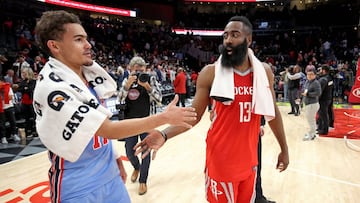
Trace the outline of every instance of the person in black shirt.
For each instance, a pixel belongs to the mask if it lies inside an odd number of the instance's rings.
[[[21,93],[21,108],[25,121],[25,128],[26,136],[30,138],[33,137],[38,137],[37,132],[35,126],[35,114],[33,106],[33,95],[36,83],[36,79],[33,71],[30,67],[26,67],[21,70],[21,75],[22,81],[18,84],[16,86],[16,90]]]
[[[143,58],[136,56],[129,61],[130,73],[128,78],[124,79],[119,95],[120,103],[125,104],[124,113],[124,119],[148,117],[150,114],[150,106],[152,101],[161,104],[162,96],[159,83],[156,80],[156,76],[151,76],[145,72],[146,70],[146,64]],[[140,162],[138,157],[134,155],[135,153],[134,146],[137,144],[139,136],[142,141],[146,137],[148,133],[144,132],[136,136],[125,138],[125,143],[126,153],[129,160],[134,168],[131,178],[131,182],[135,182],[140,174],[139,181],[140,184],[138,193],[143,196],[147,191],[147,185],[146,185],[150,163],[150,154],[148,155]]]
[[[319,81],[321,85],[322,92],[320,97],[319,100],[320,107],[318,113],[318,134],[322,135],[326,135],[328,134],[329,124],[329,115],[328,111],[333,98],[333,82],[332,78],[329,74],[329,66],[325,65],[323,65],[320,72]]]

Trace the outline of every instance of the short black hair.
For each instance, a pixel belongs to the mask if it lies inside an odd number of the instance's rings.
[[[228,22],[239,21],[237,22],[241,22],[248,28],[247,32],[248,30],[249,34],[252,34],[253,28],[252,24],[251,23],[247,17],[243,16],[234,16],[230,18]]]
[[[327,65],[322,65],[321,68],[321,70],[323,70],[327,73],[329,73],[330,69],[331,68]]]
[[[81,25],[81,22],[78,16],[72,13],[63,10],[59,10],[57,11],[47,11],[43,13],[40,19],[37,23],[35,29],[36,36],[36,40],[40,48],[48,54],[52,55],[49,48],[48,49],[47,42],[50,40],[61,40],[66,30],[64,26],[65,24],[76,23]]]
[[[314,73],[316,76],[317,72],[315,68],[309,68],[311,69],[307,70],[307,73],[310,72]]]

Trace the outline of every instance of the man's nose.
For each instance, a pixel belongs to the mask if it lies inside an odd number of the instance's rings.
[[[87,40],[86,41],[86,46],[85,44],[86,48],[92,48],[92,47],[91,43]]]

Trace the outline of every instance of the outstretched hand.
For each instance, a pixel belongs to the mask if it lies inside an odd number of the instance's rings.
[[[141,153],[142,153],[142,158],[145,158],[152,150],[152,160],[154,160],[156,156],[156,154],[159,148],[164,145],[165,141],[160,132],[161,131],[155,130],[151,130],[144,140],[135,145],[133,149],[135,150],[135,156],[136,156]]]
[[[175,95],[174,99],[170,102],[166,109],[161,113],[165,118],[166,122],[171,125],[177,126],[181,126],[186,128],[190,128],[193,126],[189,123],[197,119],[197,115],[193,107],[181,107],[175,106],[180,96]],[[159,130],[151,130],[146,138],[134,146],[135,154],[136,156],[142,152],[142,158],[145,158],[152,150],[152,159],[154,160],[156,156],[157,151],[166,141]]]
[[[182,126],[187,128],[191,128],[193,126],[188,122],[194,121],[197,119],[197,115],[195,111],[195,108],[191,107],[180,107],[176,106],[177,101],[178,103],[179,96],[175,95],[174,99],[170,102],[165,110],[164,109],[163,115],[166,116],[166,120],[168,124],[173,125]]]

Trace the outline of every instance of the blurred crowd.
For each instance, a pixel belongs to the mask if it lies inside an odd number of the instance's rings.
[[[215,62],[222,48],[222,40],[221,36],[215,37],[197,36],[190,33],[186,35],[178,35],[172,31],[171,27],[223,27],[223,23],[237,13],[218,13],[210,14],[198,13],[196,8],[185,13],[180,12],[177,18],[181,16],[189,16],[183,19],[177,19],[174,25],[164,24],[156,25],[116,19],[91,18],[88,14],[80,14],[83,25],[88,33],[89,41],[92,45],[94,59],[104,67],[117,82],[119,88],[129,73],[128,65],[131,58],[136,55],[142,57],[148,63],[147,72],[156,76],[162,87],[164,98],[162,103],[166,104],[174,94],[173,82],[178,72],[183,70],[187,79],[186,97],[190,98],[196,90],[196,84],[197,74],[204,65]],[[325,64],[329,65],[331,74],[334,79],[334,90],[333,95],[337,102],[346,102],[348,94],[354,82],[354,77],[356,73],[356,62],[359,56],[359,48],[360,42],[356,34],[350,32],[345,28],[331,29],[327,26],[322,26],[314,11],[285,10],[280,12],[272,12],[273,16],[260,11],[256,16],[253,12],[248,12],[255,26],[265,19],[270,16],[271,25],[266,35],[262,35],[255,29],[252,47],[257,57],[270,64],[275,75],[275,90],[280,101],[288,101],[287,90],[288,79],[284,73],[291,69],[295,64],[299,67],[298,71],[305,73],[307,68],[318,68]],[[32,92],[37,74],[43,68],[48,56],[44,55],[36,44],[34,30],[36,19],[42,12],[34,11],[29,16],[14,15],[1,17],[0,48],[0,73],[4,83],[10,84],[14,95],[13,100],[16,110],[26,121],[26,136],[36,136],[33,120],[34,113],[31,107],[32,99]],[[296,24],[293,20],[297,20],[297,25],[308,23],[309,28],[301,33],[294,33],[292,29],[287,29]],[[307,15],[307,19],[313,17],[311,21],[304,22],[303,15]],[[343,9],[339,9],[337,13],[343,13]],[[332,23],[342,23],[334,19]],[[240,10],[241,14],[248,11]],[[3,6],[1,9],[10,9]],[[6,119],[1,123],[6,123]]]

